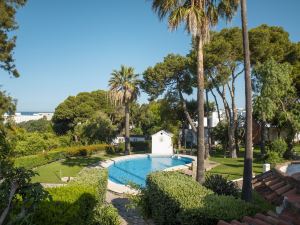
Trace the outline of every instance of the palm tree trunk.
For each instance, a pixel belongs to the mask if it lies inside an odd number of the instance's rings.
[[[198,121],[197,140],[197,170],[196,179],[199,183],[203,183],[204,181],[204,156],[205,152],[204,137],[204,73],[203,52],[203,41],[201,37],[196,38],[198,39],[197,46],[198,44],[197,53],[197,86],[198,90],[197,92],[198,106],[197,104],[198,110]]]
[[[130,150],[130,142],[129,125],[129,102],[126,102],[125,105],[125,152],[126,154],[130,154],[131,153]]]
[[[242,189],[242,199],[248,202],[252,200],[252,164],[253,160],[252,141],[252,92],[250,72],[250,58],[249,43],[247,25],[247,17],[246,0],[241,0],[241,9],[243,41],[244,57],[245,79],[245,86],[246,108],[246,140],[244,162],[243,184]]]

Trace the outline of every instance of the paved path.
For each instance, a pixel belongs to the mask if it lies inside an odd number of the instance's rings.
[[[126,205],[130,202],[129,201],[127,197],[123,195],[114,193],[109,191],[107,191],[106,197],[106,201],[107,203],[111,203],[118,211],[120,216],[121,221],[121,225],[154,225],[153,221],[148,220],[144,220],[140,214],[134,209],[127,209]]]

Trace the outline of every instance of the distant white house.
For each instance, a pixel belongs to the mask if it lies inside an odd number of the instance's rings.
[[[197,145],[197,134],[194,132],[189,123],[188,128],[189,129],[184,129],[180,131],[180,136],[183,137],[185,147],[189,146],[188,147]],[[209,115],[208,119],[207,117],[204,117],[204,130],[205,140],[207,140],[208,134],[208,124],[210,128],[216,127],[219,122],[220,122],[218,116],[218,112],[212,112],[210,117]],[[225,115],[221,110],[220,112],[221,116],[221,121]],[[194,121],[195,128],[196,127],[198,127],[198,121]]]
[[[170,133],[164,130],[162,130],[152,135],[152,154],[157,155],[172,155],[173,153],[173,145],[172,140],[173,134]]]
[[[9,118],[10,118],[15,121],[15,123],[27,122],[27,121],[43,119],[44,117],[47,120],[51,120],[53,116],[53,113],[45,113],[42,112],[38,113],[27,114],[19,113],[15,113],[14,115],[10,116],[6,114],[4,116],[5,121]]]
[[[130,142],[145,142],[146,140],[145,136],[141,135],[131,135],[130,138]],[[113,139],[112,143],[114,144],[118,144],[126,142],[125,141],[125,137],[123,136],[118,136],[114,139]]]

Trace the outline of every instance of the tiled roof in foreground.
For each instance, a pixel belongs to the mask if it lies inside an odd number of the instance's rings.
[[[281,213],[276,213],[270,211],[265,214],[259,213],[252,217],[246,216],[240,221],[234,220],[230,222],[220,221],[219,220],[218,225],[242,225],[240,224],[249,225],[300,225],[300,173],[296,173],[291,176],[286,175],[276,168],[272,170],[257,176],[253,180],[253,188],[267,201],[276,206],[282,207]]]

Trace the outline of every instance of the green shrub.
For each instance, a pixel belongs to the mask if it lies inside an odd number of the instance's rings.
[[[203,186],[211,190],[215,193],[219,195],[233,195],[231,196],[237,197],[238,195],[238,189],[237,184],[229,180],[221,175],[217,174],[213,174],[211,175],[207,176],[204,183],[203,182]]]
[[[76,146],[64,148],[60,148],[53,150],[35,155],[26,156],[17,158],[15,160],[15,166],[20,167],[24,167],[28,169],[30,169],[50,163],[68,157],[84,156],[88,156],[98,152],[103,151],[109,146],[105,144],[97,144],[99,145],[81,146]]]
[[[131,142],[130,144],[133,152],[150,152],[150,143],[146,141],[144,142]]]
[[[177,224],[196,225],[202,224],[209,225],[214,225],[221,219],[226,221],[230,221],[234,219],[240,219],[246,215],[254,215],[259,209],[253,205],[245,202],[232,196],[220,196],[215,194],[210,190],[200,185],[195,181],[188,177],[182,174],[174,172],[156,172],[149,175],[146,182],[147,187],[143,192],[144,197],[143,198],[147,203],[143,205],[148,205],[148,215],[151,215],[158,225],[168,224],[169,225]]]
[[[58,225],[64,225],[68,224],[72,225],[99,224],[97,221],[105,221],[107,222],[102,224],[119,224],[117,214],[114,214],[115,211],[112,206],[104,206],[104,202],[107,184],[107,170],[91,169],[84,169],[77,178],[65,186],[47,189],[51,195],[53,199],[52,201],[45,201],[38,205],[35,213],[28,224],[43,225],[49,225],[53,224]],[[95,211],[101,212],[101,216],[95,214]],[[108,223],[111,221],[116,223]],[[98,218],[101,217],[101,220]]]
[[[41,153],[44,151],[48,151],[57,148],[64,147],[70,144],[70,137],[68,136],[63,136],[59,137],[54,134],[55,133],[47,132],[42,133],[38,132],[27,132],[21,129],[17,129],[16,134],[14,138],[14,152],[15,156],[21,156],[30,155],[34,154]]]
[[[111,154],[111,155],[120,153],[125,151],[125,144],[123,149],[123,144],[125,143],[121,143],[121,144],[114,146],[107,146],[106,148],[106,152],[107,154]]]
[[[269,151],[277,153],[279,157],[283,157],[283,155],[286,151],[288,147],[287,144],[284,139],[280,138],[275,139],[272,143],[271,142],[269,149],[270,147]]]
[[[266,158],[266,162],[271,163],[269,164],[276,165],[274,164],[279,163],[283,161],[283,158],[281,157],[280,156],[277,152],[268,151]]]
[[[98,205],[94,210],[93,212],[94,216],[93,215],[93,220],[92,224],[95,225],[119,225],[121,224],[119,218],[118,211],[114,207],[110,205],[106,205],[104,206]]]

